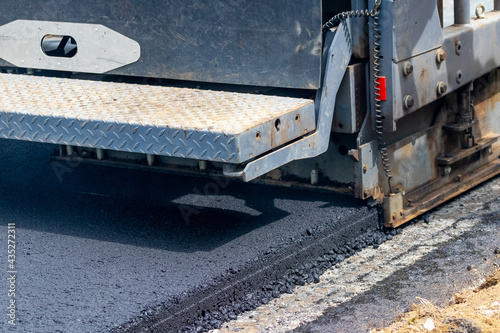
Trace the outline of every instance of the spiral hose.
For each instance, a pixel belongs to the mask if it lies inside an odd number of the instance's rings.
[[[387,177],[390,192],[392,193],[391,183],[392,175],[391,167],[388,155],[386,142],[384,141],[383,134],[383,119],[380,95],[380,84],[379,80],[381,76],[380,63],[381,56],[380,43],[381,33],[379,27],[379,16],[381,4],[381,0],[375,0],[375,4],[372,10],[366,9],[343,12],[336,15],[323,25],[323,32],[324,32],[336,26],[347,19],[352,18],[357,18],[366,17],[371,18],[372,22],[373,36],[373,66],[372,70],[373,82],[373,108],[375,116],[375,130],[385,176]]]

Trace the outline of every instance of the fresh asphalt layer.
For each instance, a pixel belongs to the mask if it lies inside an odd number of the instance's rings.
[[[227,183],[209,179],[185,177],[56,161],[48,158],[57,146],[2,140],[0,144],[0,233],[4,249],[0,254],[3,280],[7,282],[7,225],[14,222],[16,233],[16,326],[8,324],[7,309],[9,283],[4,283],[0,305],[4,313],[0,331],[37,332],[107,332],[114,330],[146,331],[150,326],[160,330],[172,331],[193,322],[198,316],[225,304],[237,301],[241,296],[258,289],[284,272],[326,251],[331,244],[342,242],[369,225],[377,225],[376,212],[349,197],[234,182]]]
[[[366,247],[324,271],[315,282],[295,287],[292,293],[280,295],[266,304],[241,314],[234,319],[223,324],[220,329],[209,331],[213,333],[245,332],[249,333],[268,332],[272,333],[295,332],[322,332],[353,333],[368,332],[372,329],[387,326],[399,315],[408,310],[411,304],[428,301],[441,308],[453,300],[453,295],[467,288],[477,288],[500,264],[500,177],[496,177],[424,215],[422,219],[416,220],[393,233],[394,237],[381,244]]]

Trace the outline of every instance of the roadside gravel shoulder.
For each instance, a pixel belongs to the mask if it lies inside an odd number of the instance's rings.
[[[429,332],[476,332],[489,333],[500,332],[500,269],[497,269],[485,282],[475,289],[468,289],[454,296],[454,300],[449,306],[442,308],[436,306],[427,300],[420,298],[418,304],[413,304],[410,311],[402,315],[396,319],[395,323],[386,328],[373,330],[372,333],[384,333]]]

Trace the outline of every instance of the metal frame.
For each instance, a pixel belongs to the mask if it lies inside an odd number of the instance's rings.
[[[312,134],[308,135],[303,138],[284,147],[270,153],[245,165],[243,170],[238,170],[237,167],[230,165],[224,165],[224,175],[232,177],[237,177],[241,178],[245,181],[249,181],[292,161],[297,160],[315,157],[326,152],[328,148],[336,97],[351,57],[352,53],[352,45],[350,27],[349,21],[343,21],[335,31],[328,31],[325,44],[330,46],[325,50],[324,61],[325,65],[324,74],[324,78],[322,88],[318,91],[316,99],[316,107],[318,110],[317,130]]]
[[[500,66],[500,49],[497,32],[500,28],[500,12],[496,11],[485,13],[485,19],[469,19],[468,1],[455,1],[456,15],[455,20],[458,24],[441,29],[441,25],[436,0],[424,0],[419,2],[407,1],[383,1],[383,23],[381,27],[381,49],[383,50],[382,71],[387,80],[387,100],[381,104],[384,117],[384,130],[388,132],[396,132],[398,120],[441,98]],[[415,22],[409,29],[408,22]],[[429,15],[424,15],[427,11]],[[410,66],[410,71],[406,70]]]
[[[61,149],[60,160],[71,160],[80,153],[93,163],[131,167],[130,159],[142,162],[141,168],[220,177],[231,177],[246,181],[254,180],[268,184],[336,191],[381,204],[385,213],[385,226],[396,227],[477,184],[500,173],[500,69],[498,34],[500,30],[500,3],[495,0],[495,11],[468,20],[468,0],[455,0],[455,25],[442,29],[442,9],[440,0],[424,0],[420,2],[383,0],[379,19],[381,35],[381,75],[387,78],[387,100],[380,102],[384,119],[382,133],[375,128],[375,113],[372,106],[359,104],[358,100],[373,101],[374,82],[372,73],[373,47],[369,58],[365,36],[373,38],[372,29],[366,34],[366,19],[346,20],[325,35],[321,79],[322,85],[314,98],[285,98],[290,104],[266,116],[258,117],[259,121],[233,133],[225,127],[188,128],[179,124],[163,129],[172,143],[170,149],[159,151],[152,141],[158,141],[157,129],[167,124],[165,117],[154,123],[139,122],[123,128],[123,135],[128,135],[131,143],[114,151],[104,152],[101,141],[88,143],[97,133],[78,138],[78,144],[86,147]],[[0,135],[15,137],[31,135],[30,139],[67,145],[76,144],[65,134],[58,140],[58,126],[66,124],[67,117],[34,119],[31,113],[6,114],[0,127]],[[80,132],[100,130],[121,116],[119,111],[101,123],[73,118],[80,128]],[[247,95],[238,93],[234,97],[231,116],[219,119],[232,129],[247,119],[238,118],[240,107],[233,107]],[[365,7],[365,0],[351,0],[352,9]],[[221,144],[218,149],[198,144],[204,140]],[[386,161],[391,165],[392,174],[389,182],[384,171]],[[227,98],[229,92],[204,91],[212,97],[221,94]],[[255,112],[257,103],[253,103],[244,117],[249,117]],[[37,132],[37,125],[45,126],[44,137]],[[143,148],[144,138],[154,146]],[[263,94],[250,94],[257,99],[265,99]],[[284,95],[294,95],[297,90],[287,90]],[[197,109],[191,103],[183,109]],[[385,147],[383,159],[380,154],[381,145]],[[162,86],[159,96],[169,90]],[[165,100],[163,106],[172,104],[172,100]],[[271,100],[277,103],[279,96],[272,96]],[[153,88],[141,85],[148,93]],[[194,119],[183,125],[197,123]],[[213,115],[198,117],[212,119]],[[2,96],[10,96],[6,89]],[[216,97],[218,103],[226,99]],[[276,131],[279,124],[284,131]],[[197,139],[188,143],[185,139]]]

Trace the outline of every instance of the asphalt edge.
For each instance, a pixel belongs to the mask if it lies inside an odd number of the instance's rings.
[[[352,221],[352,216],[343,219],[321,231],[306,230],[300,239],[271,253],[264,254],[264,256],[242,268],[235,268],[205,286],[193,291],[189,294],[183,295],[182,299],[177,298],[171,299],[159,305],[154,309],[144,309],[139,316],[110,330],[114,333],[131,332],[129,333],[147,332],[200,331],[200,328],[209,329],[220,327],[225,320],[244,311],[251,310],[284,292],[291,287],[308,282],[300,278],[290,282],[290,276],[297,275],[297,262],[303,267],[311,269],[317,263],[319,258],[329,252],[334,255],[341,253],[348,255],[357,251],[350,246],[356,243],[355,239],[367,232],[372,232],[379,229],[378,209],[372,208],[364,217]],[[279,290],[269,289],[269,283],[283,284],[284,288]]]

